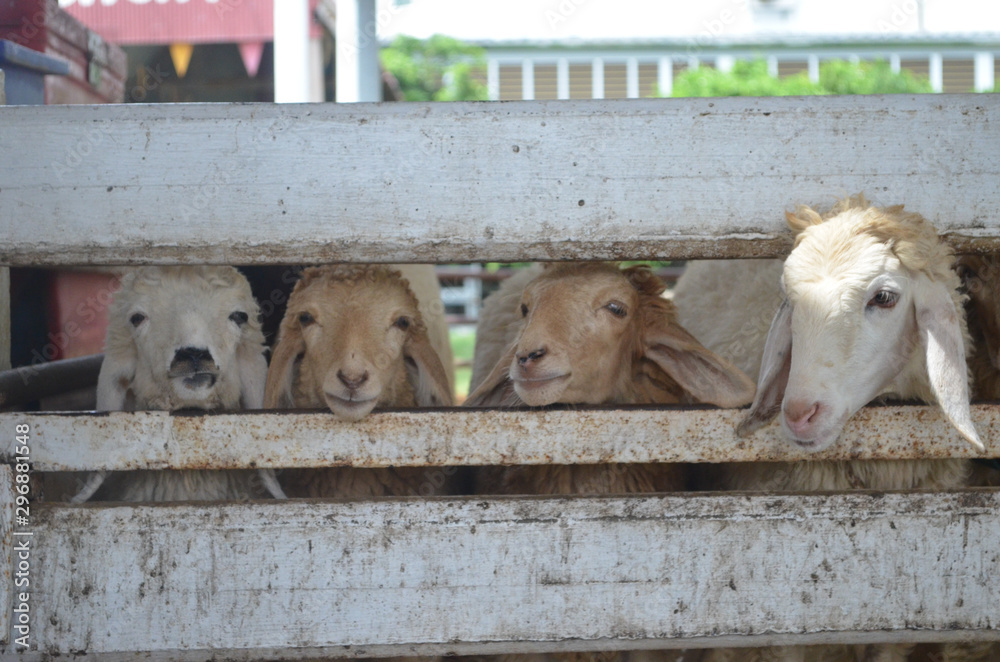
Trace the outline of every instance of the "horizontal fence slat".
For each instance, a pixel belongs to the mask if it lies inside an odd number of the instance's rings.
[[[961,250],[1000,249],[1000,99],[995,95],[895,95],[835,97],[611,100],[430,104],[192,104],[0,108],[0,154],[11,156],[0,165],[0,265],[166,263],[427,262],[688,257],[776,256],[789,249],[782,213],[800,203],[828,206],[837,198],[863,190],[882,205],[902,203],[928,217]]]
[[[821,452],[808,453],[786,441],[776,423],[747,438],[738,438],[733,430],[746,411],[705,408],[673,408],[589,409],[532,411],[457,409],[375,412],[360,422],[344,423],[328,412],[253,412],[201,415],[149,412],[0,414],[0,430],[24,423],[30,427],[32,467],[36,470],[123,470],[143,468],[213,469],[344,466],[371,467],[522,464],[587,464],[617,462],[722,462],[837,459],[902,459],[960,457],[1000,457],[1000,404],[977,404],[972,407],[973,420],[987,448],[982,454],[961,438],[936,407],[914,405],[865,407],[849,420],[837,444]],[[11,461],[14,449],[12,441],[5,442],[0,460]]]
[[[961,638],[999,639],[1000,600],[1000,493],[988,489],[949,493],[891,494],[873,493],[773,496],[723,495],[660,495],[630,498],[394,499],[372,501],[80,507],[33,506],[31,648],[21,659],[47,659],[56,654],[95,658],[132,651],[157,659],[203,659],[207,651],[231,659],[422,654],[698,646],[873,641],[930,641]]]

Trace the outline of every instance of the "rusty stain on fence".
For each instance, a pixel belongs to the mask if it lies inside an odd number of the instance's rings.
[[[821,453],[810,453],[787,442],[775,423],[744,440],[733,432],[744,411],[699,407],[571,408],[536,410],[440,409],[376,412],[360,422],[345,423],[326,411],[244,412],[237,414],[203,414],[152,412],[118,412],[95,414],[16,414],[18,421],[30,424],[34,435],[33,459],[36,470],[214,469],[344,466],[362,467],[543,464],[594,464],[616,462],[694,462],[898,459],[1000,456],[1000,407],[993,404],[973,405],[973,418],[988,448],[981,456],[954,431],[937,408],[929,406],[897,405],[864,408],[848,422],[838,443]],[[4,459],[12,458],[12,445],[3,449]]]

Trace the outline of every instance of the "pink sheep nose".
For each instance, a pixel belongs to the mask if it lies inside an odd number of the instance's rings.
[[[347,375],[342,370],[338,370],[337,375],[338,379],[351,391],[357,390],[361,386],[368,380],[369,376],[368,372],[365,371],[359,375],[355,374]]]
[[[804,436],[815,421],[821,409],[820,403],[801,400],[789,400],[783,407],[784,414],[786,423],[793,433],[797,435]]]

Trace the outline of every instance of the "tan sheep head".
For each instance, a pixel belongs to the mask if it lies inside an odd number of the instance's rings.
[[[98,380],[97,407],[102,410],[144,409],[174,410],[182,408],[219,409],[259,408],[262,404],[267,366],[258,308],[246,279],[235,268],[218,266],[192,267],[143,267],[126,274],[110,308],[104,360]]]
[[[863,405],[882,395],[937,401],[947,417],[968,441],[983,448],[971,421],[965,353],[965,326],[957,275],[949,268],[952,261],[948,247],[940,241],[933,226],[917,214],[902,211],[902,207],[874,208],[861,195],[843,202],[823,216],[805,207],[788,216],[789,225],[797,234],[795,247],[785,263],[781,285],[787,298],[774,317],[765,346],[755,401],[737,432],[747,435],[780,413],[784,434],[803,448],[820,451],[836,441],[845,422]]]
[[[441,360],[431,346],[415,297],[398,271],[381,266],[344,265],[307,269],[291,294],[267,378],[265,401],[267,407],[326,407],[345,420],[360,420],[378,406],[445,406],[453,404],[450,386]]]
[[[513,396],[532,407],[558,403],[583,404],[620,403],[674,403],[692,400],[726,406],[746,405],[753,398],[753,383],[733,365],[703,347],[677,323],[674,305],[660,296],[666,287],[645,266],[622,270],[608,263],[553,264],[524,288],[520,304],[523,321],[517,340],[467,401],[467,405],[514,404]]]

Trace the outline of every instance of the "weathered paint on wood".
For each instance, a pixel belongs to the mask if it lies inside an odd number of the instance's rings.
[[[0,264],[281,263],[345,261],[426,262],[781,255],[789,245],[782,213],[800,203],[829,205],[838,197],[864,190],[880,204],[903,203],[928,217],[962,249],[1000,248],[1000,153],[1000,99],[992,95],[846,96],[842,97],[604,100],[541,102],[421,104],[186,105],[0,108],[0,154],[17,154],[0,167]]]
[[[271,504],[37,507],[33,650],[90,657],[133,650],[160,659],[196,658],[208,651],[238,659],[324,655],[340,657],[492,651],[707,646],[737,640],[743,644],[855,641],[931,641],[959,637],[1000,639],[1000,492],[982,490],[942,494],[714,495],[663,495],[637,498],[392,500]]]
[[[0,371],[7,370],[11,368],[11,342],[10,269],[6,267],[0,267]]]
[[[0,645],[9,644],[11,640],[14,598],[22,589],[15,588],[15,577],[16,567],[13,552],[14,548],[15,488],[14,476],[11,466],[0,465],[0,566],[3,570],[0,574]]]
[[[363,467],[525,464],[587,464],[617,462],[694,462],[973,457],[1000,457],[1000,405],[979,404],[972,407],[973,419],[987,447],[981,454],[959,436],[936,407],[911,405],[864,408],[849,421],[837,445],[813,454],[785,441],[776,423],[745,439],[733,433],[745,411],[704,408],[663,408],[591,409],[528,411],[455,409],[377,412],[357,423],[344,423],[328,412],[246,412],[238,414],[193,415],[152,412],[85,414],[32,413],[0,414],[0,429],[25,421],[33,430],[33,465],[36,470],[113,470],[145,468],[203,469],[306,467],[341,465]],[[13,447],[10,441],[0,442],[0,459],[9,460]]]

